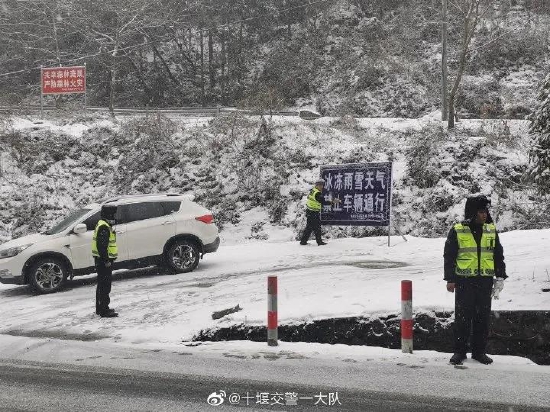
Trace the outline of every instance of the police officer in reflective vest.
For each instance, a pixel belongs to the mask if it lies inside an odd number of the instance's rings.
[[[490,202],[484,195],[467,198],[465,209],[465,221],[455,224],[448,234],[444,250],[444,278],[447,282],[447,291],[455,293],[454,353],[450,360],[451,365],[460,365],[466,358],[468,340],[472,331],[471,346],[472,359],[484,364],[491,364],[492,360],[486,353],[486,349],[489,327],[492,297],[497,299],[502,289],[506,274],[503,251],[495,226],[488,210]]]
[[[338,199],[334,199],[331,201],[326,201],[322,195],[323,188],[325,183],[323,179],[320,179],[315,182],[314,188],[312,188],[307,197],[306,208],[306,213],[307,223],[302,235],[300,242],[301,245],[306,245],[312,232],[315,232],[316,241],[319,246],[327,244],[322,239],[320,213],[323,205],[330,205],[340,201]]]
[[[115,222],[116,206],[110,205],[104,205],[101,209],[101,218],[96,225],[92,242],[92,255],[94,256],[97,275],[96,304],[96,313],[102,317],[115,317],[119,314],[109,307],[110,299],[109,294],[111,290],[112,274],[112,262],[117,259],[118,253],[116,238],[116,234],[113,229]]]

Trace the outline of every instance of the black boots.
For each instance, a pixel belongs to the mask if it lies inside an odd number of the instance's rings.
[[[105,311],[96,310],[96,314],[97,314],[101,317],[117,317],[118,315],[118,314],[114,309],[110,309],[110,308]]]
[[[492,359],[485,354],[472,354],[472,359],[474,359],[483,364],[487,365],[492,363],[493,361]]]
[[[453,365],[462,365],[464,360],[467,359],[466,354],[460,353],[456,353],[451,357],[450,362]]]
[[[471,358],[483,364],[487,365],[492,364],[493,360],[485,354],[472,354]],[[466,354],[460,353],[456,353],[451,357],[450,362],[452,365],[462,365],[464,360],[467,359]]]
[[[108,312],[104,312],[99,314],[100,317],[108,317],[106,318],[118,317],[118,313],[114,311],[110,311]]]

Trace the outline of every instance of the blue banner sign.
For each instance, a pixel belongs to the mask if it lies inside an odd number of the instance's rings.
[[[321,176],[325,181],[323,193],[325,200],[339,199],[341,201],[328,205],[323,205],[321,212],[321,224],[328,225],[381,226],[390,226],[392,174],[392,163],[387,161],[382,163],[369,163],[321,166]]]

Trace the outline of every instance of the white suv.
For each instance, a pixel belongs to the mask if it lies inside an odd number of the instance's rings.
[[[220,241],[212,213],[183,195],[168,194],[157,195],[121,196],[90,205],[76,211],[44,233],[25,236],[0,245],[0,283],[11,284],[29,284],[37,293],[50,293],[58,291],[68,277],[83,275],[95,272],[94,261],[91,252],[92,235],[100,216],[101,205],[106,204],[117,206],[116,224],[114,228],[117,236],[118,258],[113,265],[113,269],[129,269],[154,265],[162,265],[167,266],[180,273],[194,270],[205,253],[215,252],[218,248]]]

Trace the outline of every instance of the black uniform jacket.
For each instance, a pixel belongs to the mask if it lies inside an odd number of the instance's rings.
[[[456,275],[455,272],[456,260],[459,248],[457,234],[453,226],[449,232],[444,249],[444,280],[454,283],[459,279],[463,278]],[[503,279],[507,278],[502,246],[497,233],[494,251],[495,276]],[[464,225],[468,225],[473,235],[478,247],[478,261],[481,262],[481,250],[480,246],[483,226],[481,225],[470,222],[463,222]]]
[[[100,255],[98,259],[103,262],[107,262],[110,261],[108,253],[108,247],[109,243],[110,231],[107,226],[103,225],[98,229],[96,242],[99,255]]]

